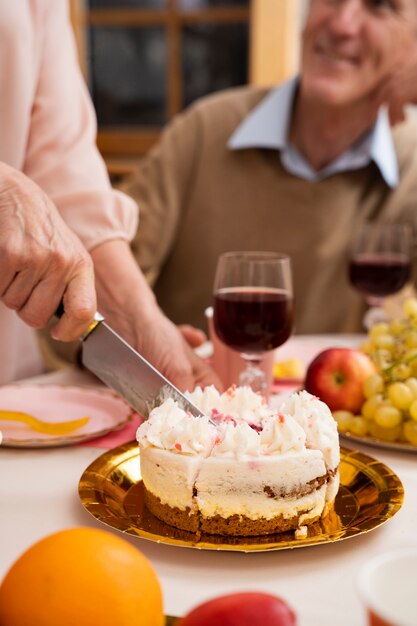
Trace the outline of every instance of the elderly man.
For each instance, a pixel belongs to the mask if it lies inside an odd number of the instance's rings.
[[[379,108],[398,66],[416,50],[417,3],[413,0],[312,0],[303,35],[302,68],[298,78],[269,91],[248,86],[212,96],[195,105],[167,128],[158,146],[144,159],[126,189],[141,205],[141,223],[134,242],[134,254],[153,285],[160,306],[173,321],[203,325],[203,310],[212,300],[212,285],[217,257],[222,251],[244,249],[273,250],[289,254],[292,258],[297,302],[296,332],[303,333],[360,331],[364,303],[349,285],[346,277],[352,233],[363,221],[414,221],[417,203],[417,124],[410,120],[391,130],[386,108]]]

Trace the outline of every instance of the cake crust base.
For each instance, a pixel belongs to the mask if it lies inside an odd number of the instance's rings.
[[[198,513],[192,512],[190,508],[183,510],[162,503],[160,499],[152,493],[146,489],[144,485],[144,501],[145,505],[152,514],[160,520],[180,529],[196,533],[200,531],[200,522]]]
[[[281,515],[270,519],[260,518],[256,520],[240,515],[235,515],[225,518],[218,515],[208,518],[201,517],[201,531],[210,534],[215,534],[233,536],[253,536],[273,534],[285,532],[297,529],[299,525],[300,516],[309,511],[301,511],[300,515],[289,518],[285,518]],[[309,520],[309,524],[319,519],[319,516]]]
[[[218,515],[208,518],[203,517],[198,510],[192,512],[190,508],[183,510],[162,503],[160,499],[144,487],[144,497],[145,505],[152,514],[163,522],[180,529],[195,533],[203,532],[210,534],[229,536],[255,536],[280,533],[295,530],[299,527],[300,518],[309,511],[300,511],[299,515],[289,518],[285,518],[281,515],[270,519],[260,518],[256,520],[240,515],[235,515],[225,518]],[[309,525],[318,520],[320,515],[303,523]]]

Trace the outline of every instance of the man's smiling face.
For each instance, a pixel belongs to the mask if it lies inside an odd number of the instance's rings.
[[[305,95],[328,105],[345,106],[367,99],[373,92],[390,74],[394,67],[404,59],[414,43],[417,36],[417,0],[312,0],[303,36],[302,70],[301,74],[302,88]]]

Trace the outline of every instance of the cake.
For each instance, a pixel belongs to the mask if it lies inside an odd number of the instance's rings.
[[[340,451],[336,424],[328,407],[322,402],[305,391],[292,394],[277,410],[270,408],[262,398],[247,387],[237,388],[233,386],[221,395],[213,386],[202,390],[198,388],[187,396],[202,411],[202,416],[195,417],[187,413],[172,399],[166,399],[137,430],[145,504],[157,518],[175,527],[197,533],[244,536],[272,534],[299,529],[320,519],[332,505],[338,490]]]

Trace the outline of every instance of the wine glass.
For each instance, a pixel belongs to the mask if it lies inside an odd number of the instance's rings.
[[[267,391],[267,383],[265,373],[258,367],[264,353],[284,344],[291,334],[294,314],[294,301],[290,258],[286,255],[269,252],[229,252],[220,255],[217,264],[214,287],[214,309],[213,318],[215,331],[220,340],[234,350],[238,351],[246,362],[246,368],[240,375],[239,384],[248,386],[264,395]]]
[[[381,306],[385,297],[396,293],[402,289],[410,278],[411,274],[411,227],[407,224],[392,223],[376,224],[366,222],[358,231],[354,240],[349,265],[349,279],[352,286],[364,295],[369,308],[364,317],[364,326],[368,331],[375,322],[386,321],[386,316]]]

